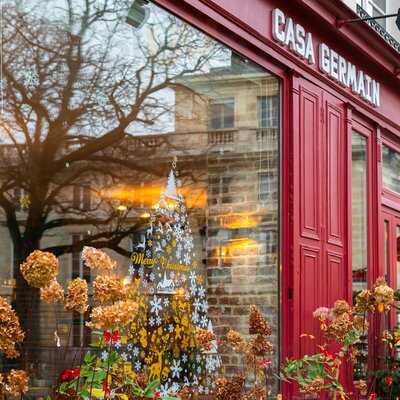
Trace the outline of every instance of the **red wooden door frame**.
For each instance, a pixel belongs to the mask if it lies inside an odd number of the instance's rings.
[[[382,204],[390,209],[397,210],[395,211],[400,212],[400,194],[386,188],[382,184],[382,191],[381,189],[382,197]],[[394,135],[389,132],[384,132],[384,136],[382,138],[382,144],[399,153],[400,155],[400,145],[399,141],[394,138]]]
[[[384,258],[387,263],[387,276],[389,284],[395,289],[400,288],[400,283],[397,278],[398,271],[397,270],[397,263],[400,250],[397,241],[398,227],[400,230],[400,212],[390,208],[384,207],[382,211],[382,221],[384,237],[383,241],[387,240],[386,244],[382,250],[387,252]],[[393,329],[397,324],[397,313],[394,308],[390,314],[389,325]]]
[[[380,172],[380,148],[377,138],[379,133],[375,126],[358,114],[352,113],[349,133],[348,138],[348,145],[350,156],[348,170],[351,174],[352,167],[351,162],[351,148],[352,132],[356,132],[364,137],[367,142],[367,247],[368,270],[367,275],[368,287],[372,287],[376,279],[380,276],[382,276],[383,264],[381,257],[382,239],[381,208],[380,185],[381,187]],[[379,317],[369,318],[369,333],[368,344],[369,368],[374,369],[376,365],[376,356],[377,349],[374,337],[379,328],[381,322]],[[352,291],[351,235],[349,235],[349,290]],[[351,234],[351,222],[352,218],[351,201],[348,209],[349,231]],[[349,193],[350,199],[352,194],[351,183],[351,179],[349,179]]]

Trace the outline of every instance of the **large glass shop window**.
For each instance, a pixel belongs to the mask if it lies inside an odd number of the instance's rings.
[[[3,8],[3,50],[0,163],[1,254],[0,294],[15,306],[27,333],[22,349],[22,357],[12,362],[27,366],[35,392],[40,396],[61,372],[79,358],[92,339],[92,333],[85,324],[90,313],[76,315],[60,306],[53,307],[41,301],[37,290],[28,286],[19,271],[19,264],[35,249],[50,251],[59,257],[61,265],[58,280],[65,288],[70,279],[79,277],[91,284],[97,275],[81,260],[83,246],[102,248],[118,261],[117,275],[127,283],[137,280],[143,308],[138,317],[140,330],[118,348],[134,373],[147,369],[162,382],[164,392],[174,393],[187,384],[207,394],[218,369],[232,375],[243,368],[243,360],[222,344],[230,327],[248,336],[249,305],[256,304],[271,325],[274,351],[270,358],[276,366],[279,353],[279,130],[280,84],[276,77],[233,51],[147,1],[22,0],[17,2],[5,0]],[[196,326],[212,331],[218,336],[207,353],[196,350],[189,334]],[[358,253],[357,268],[362,275],[365,264],[362,252]]]

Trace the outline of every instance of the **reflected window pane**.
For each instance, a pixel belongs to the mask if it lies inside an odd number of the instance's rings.
[[[363,136],[353,131],[352,140],[352,253],[353,297],[361,290],[367,287],[368,267],[367,227],[367,217],[368,213],[367,202],[367,192],[368,188],[367,179],[367,141]]]
[[[397,281],[397,289],[399,289],[400,287],[400,225],[397,225],[396,230],[396,249],[395,249],[397,265],[397,277],[396,275]],[[400,313],[398,309],[397,312],[397,325],[400,326]]]
[[[400,153],[392,149],[385,145],[382,145],[382,164],[383,184],[385,187],[398,193],[400,193]]]

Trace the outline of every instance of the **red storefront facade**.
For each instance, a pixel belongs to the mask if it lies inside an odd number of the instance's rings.
[[[331,306],[336,299],[352,300],[353,279],[358,279],[352,268],[352,200],[357,195],[352,184],[352,138],[354,131],[361,138],[365,151],[365,182],[367,226],[366,243],[367,271],[362,272],[370,287],[378,276],[386,276],[392,286],[396,288],[400,221],[400,195],[382,181],[382,152],[400,152],[400,88],[398,74],[399,54],[365,24],[344,25],[338,28],[338,19],[354,18],[354,14],[339,0],[332,1],[294,0],[290,1],[266,0],[239,1],[231,0],[156,0],[157,4],[277,75],[282,82],[281,109],[281,238],[280,242],[281,266],[281,359],[311,352],[314,346],[299,339],[302,333],[319,334],[311,313],[319,306]],[[350,64],[358,77],[363,74],[361,91],[359,85],[344,74],[343,69],[349,70]],[[282,44],[274,34],[273,18],[277,18]],[[392,314],[390,323],[395,325],[397,316]],[[298,31],[305,40],[298,43]],[[375,327],[381,322],[371,321]]]
[[[119,343],[119,352],[137,373],[149,370],[162,384],[164,394],[175,394],[188,385],[200,394],[211,394],[220,369],[229,377],[246,370],[246,360],[224,345],[231,329],[246,337],[249,333],[249,309],[255,305],[270,324],[268,351],[260,366],[276,373],[285,359],[313,353],[320,338],[319,325],[312,313],[319,307],[330,307],[340,298],[352,304],[354,296],[383,276],[393,288],[400,288],[400,59],[398,51],[364,23],[341,24],[356,15],[339,0],[166,0],[104,1],[104,10],[96,2],[83,1],[80,8],[68,0],[60,9],[40,0],[29,0],[25,6],[4,6],[3,71],[1,109],[2,118],[1,179],[4,185],[0,200],[1,242],[0,295],[15,307],[26,334],[21,362],[27,365],[33,388],[41,396],[91,343],[93,333],[87,326],[91,311],[77,314],[60,306],[57,314],[22,277],[20,265],[36,248],[54,253],[60,260],[59,282],[66,287],[77,277],[92,286],[99,275],[81,260],[84,247],[103,248],[117,260],[116,276],[125,286],[135,281],[148,315],[129,343]],[[385,327],[400,325],[400,315],[393,310],[388,318],[381,316],[369,321],[371,329],[368,351],[371,368],[377,365],[377,332]],[[197,327],[211,331],[224,344],[213,343],[212,352],[201,352],[186,341]],[[189,310],[178,318],[171,300],[175,294],[184,295]],[[169,220],[159,217],[166,207],[177,212]],[[89,290],[87,305],[96,307],[96,292]],[[157,346],[162,333],[164,347],[147,350],[147,342]],[[348,387],[355,376],[347,369]],[[280,392],[278,378],[271,392]],[[11,366],[0,357],[5,369]],[[283,393],[291,398],[288,386]]]

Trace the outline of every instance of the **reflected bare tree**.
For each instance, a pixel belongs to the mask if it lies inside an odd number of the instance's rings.
[[[2,87],[4,98],[0,129],[2,144],[0,148],[0,205],[14,246],[17,308],[27,334],[26,346],[33,346],[36,334],[35,313],[38,303],[38,293],[29,288],[19,274],[19,263],[34,249],[41,248],[42,240],[47,234],[56,237],[57,230],[70,226],[91,226],[91,234],[72,244],[58,243],[47,249],[58,255],[80,250],[85,245],[110,248],[124,255],[129,254],[120,242],[137,229],[139,222],[129,220],[129,209],[121,213],[113,199],[104,194],[104,188],[145,177],[164,175],[159,167],[141,162],[146,156],[136,159],[131,148],[133,132],[151,132],[156,126],[173,127],[173,89],[183,76],[206,72],[210,58],[217,58],[221,48],[202,34],[151,6],[153,14],[144,28],[137,32],[125,21],[133,2],[101,0],[70,0],[44,1],[33,0],[4,5]],[[91,192],[91,203],[82,209],[71,202],[72,187]],[[150,153],[154,149],[142,147],[141,151]],[[19,211],[22,205],[23,215]]]

